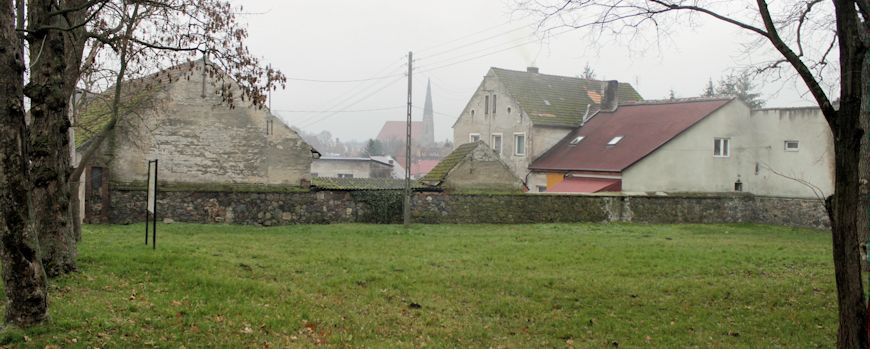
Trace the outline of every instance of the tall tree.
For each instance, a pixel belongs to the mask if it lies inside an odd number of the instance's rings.
[[[727,23],[758,37],[777,53],[778,57],[759,69],[764,71],[779,70],[787,67],[805,84],[827,121],[834,139],[834,167],[835,191],[824,201],[831,224],[833,252],[837,290],[839,325],[836,344],[840,348],[868,348],[868,317],[860,264],[859,240],[858,225],[860,156],[867,156],[866,149],[860,149],[864,133],[862,126],[862,97],[866,97],[866,81],[862,79],[862,71],[867,68],[870,43],[870,0],[805,0],[773,3],[776,7],[772,12],[766,0],[720,2],[691,0],[518,0],[519,7],[541,15],[543,28],[564,25],[590,30],[598,34],[612,33],[636,36],[649,29],[659,35],[670,27],[693,23],[684,20],[688,15],[703,16]],[[824,83],[831,67],[836,68],[836,87],[839,91],[839,106],[835,107]]]
[[[716,94],[714,84],[712,80],[713,79],[709,79],[707,84],[704,89],[704,90],[701,95],[703,97],[714,97]]]
[[[27,164],[25,114],[23,102],[24,64],[23,45],[16,31],[15,8],[12,0],[1,0],[0,5],[0,259],[7,303],[5,317],[6,322],[21,326],[26,326],[42,322],[47,315],[47,297],[46,278],[39,256],[38,240],[31,219],[29,171]]]
[[[364,151],[366,156],[379,156],[384,155],[384,151],[382,143],[376,139],[369,139],[367,143]]]
[[[266,100],[266,91],[283,85],[285,79],[279,71],[261,65],[245,46],[247,31],[236,21],[234,9],[228,2],[220,0],[27,0],[25,27],[23,0],[15,11],[3,11],[0,41],[3,68],[0,78],[15,80],[4,84],[0,103],[3,137],[0,146],[0,181],[5,181],[0,189],[2,247],[3,273],[8,301],[6,321],[24,325],[40,322],[44,318],[46,309],[45,276],[40,255],[53,276],[75,269],[76,235],[72,227],[76,226],[78,214],[71,214],[79,205],[70,205],[71,196],[69,181],[77,181],[88,162],[83,161],[71,171],[69,157],[71,145],[68,137],[70,100],[83,72],[90,72],[98,57],[120,66],[113,78],[115,88],[111,126],[118,116],[118,93],[124,80],[143,76],[186,61],[194,54],[207,54],[212,57],[205,73],[215,76],[218,71],[229,74],[233,81],[217,81],[215,86],[224,103],[232,106],[243,102],[262,108]],[[22,37],[29,43],[30,80],[24,85],[24,48]],[[23,101],[25,95],[30,98],[32,123],[28,126],[24,120]],[[97,148],[97,144],[85,151],[85,159]],[[2,0],[3,6],[13,8],[11,0]]]
[[[761,97],[760,93],[755,92],[755,85],[753,81],[753,75],[747,72],[741,73],[731,73],[721,78],[716,89],[716,94],[734,96],[746,103],[751,109],[757,109],[762,107],[766,103]]]
[[[581,78],[589,80],[593,80],[596,79],[596,73],[591,67],[588,62],[587,62],[582,73]]]

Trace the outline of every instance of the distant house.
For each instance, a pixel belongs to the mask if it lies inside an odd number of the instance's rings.
[[[412,144],[429,147],[435,143],[434,136],[434,113],[431,92],[431,85],[427,85],[426,97],[423,112],[423,116],[422,121],[411,121]],[[407,136],[407,121],[388,121],[384,123],[377,137],[377,139],[383,143],[389,143],[393,142],[404,143]]]
[[[222,74],[205,74],[202,60],[176,66],[143,78],[126,82],[124,86],[122,112],[115,126],[106,136],[84,173],[83,192],[86,220],[93,222],[101,222],[109,206],[109,189],[115,185],[130,186],[143,185],[147,177],[147,160],[159,160],[159,179],[161,183],[182,183],[206,188],[218,184],[266,184],[296,186],[307,185],[312,160],[319,154],[299,136],[266,109],[259,109],[237,99],[234,109],[223,103],[216,90],[222,86],[232,89],[238,88],[229,76]],[[75,139],[77,146],[78,158],[94,144],[95,136],[110,122],[109,103],[93,96],[74,124]]]
[[[393,178],[394,162],[391,158],[371,157],[344,157],[323,156],[314,160],[311,166],[311,177],[338,178]]]
[[[795,197],[812,197],[831,194],[833,190],[833,143],[831,134],[818,108],[793,108],[752,110],[740,100],[731,97],[622,103],[614,110],[604,110],[590,117],[582,127],[576,128],[531,164],[528,184],[531,192],[606,192],[613,191],[636,192],[747,192],[760,195]]]
[[[441,160],[425,159],[427,160],[419,160],[412,163],[410,174],[412,179],[418,179],[424,176],[434,168]]]
[[[453,126],[454,144],[482,141],[490,145],[517,177],[524,178],[528,172],[528,165],[582,123],[585,117],[603,108],[609,109],[621,102],[636,101],[643,99],[630,84],[613,81],[588,80],[572,77],[543,74],[539,73],[538,68],[530,67],[525,72],[496,68],[490,69]]]
[[[403,179],[405,176],[405,168],[395,159],[392,156],[386,155],[382,156],[370,156],[370,158],[378,162],[392,164],[392,168],[391,175],[392,178],[396,178]]]
[[[472,143],[463,144],[459,146],[418,181],[429,186],[437,186],[449,191],[479,190],[519,191],[524,187],[522,182],[490,147],[480,140]]]

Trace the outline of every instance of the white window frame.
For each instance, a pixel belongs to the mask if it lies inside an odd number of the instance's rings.
[[[476,142],[476,141],[480,140],[480,134],[478,133],[469,133],[469,142],[472,143]],[[477,137],[477,140],[474,140],[474,137]]]
[[[501,133],[493,133],[491,136],[491,140],[490,145],[493,150],[495,150],[498,155],[502,155],[503,149],[503,134]],[[496,150],[495,138],[498,137],[498,146]]]
[[[798,152],[800,148],[799,141],[797,140],[785,140],[784,143],[784,150],[790,152]],[[793,143],[797,146],[793,148],[788,147],[789,143]]]
[[[514,156],[525,156],[527,152],[526,151],[526,136],[525,132],[515,132],[517,133],[513,133],[514,138],[513,145],[514,143],[513,152]],[[518,136],[522,136],[523,144],[522,148],[522,153],[519,152],[518,145]]]
[[[730,157],[730,138],[724,137],[715,137],[714,140],[713,156],[717,158],[726,158]],[[719,144],[720,148],[720,154],[716,154],[716,145]]]
[[[619,143],[625,137],[620,135],[621,136],[616,136],[611,139],[608,143],[607,145],[609,146],[613,146]]]

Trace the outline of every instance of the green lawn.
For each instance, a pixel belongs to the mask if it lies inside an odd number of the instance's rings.
[[[143,225],[117,226],[86,226],[79,256],[80,272],[51,282],[49,324],[25,331],[5,329],[0,339],[12,347],[187,347],[406,347],[534,348],[544,347],[769,348],[833,347],[836,329],[836,299],[829,236],[825,231],[754,225],[644,225],[622,224],[484,225],[420,225],[406,231],[399,225],[333,225],[260,228],[236,226],[171,224],[159,226],[157,251],[143,245]]]

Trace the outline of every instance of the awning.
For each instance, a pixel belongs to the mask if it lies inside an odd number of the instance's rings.
[[[621,179],[615,179],[592,178],[576,177],[566,177],[563,181],[546,190],[549,192],[578,193],[592,193],[605,191],[608,192],[616,192],[621,191]]]

